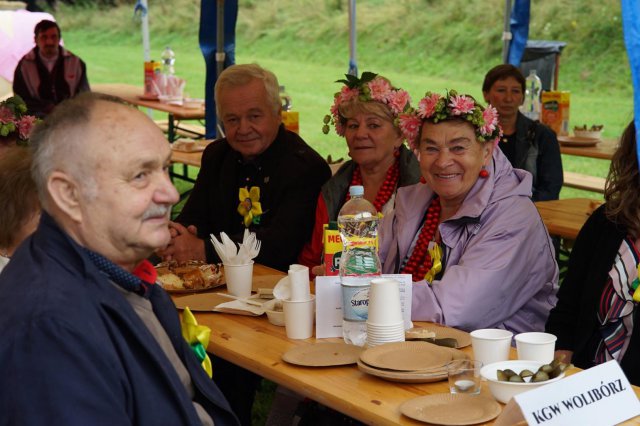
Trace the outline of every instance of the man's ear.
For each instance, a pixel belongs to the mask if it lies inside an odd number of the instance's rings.
[[[47,187],[50,197],[57,208],[67,215],[73,222],[82,222],[82,212],[80,200],[81,196],[80,188],[75,180],[69,175],[61,171],[54,171],[50,176],[47,183]]]

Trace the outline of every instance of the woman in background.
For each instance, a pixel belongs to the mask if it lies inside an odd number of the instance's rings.
[[[317,205],[315,223],[311,239],[306,243],[299,257],[299,262],[309,267],[313,275],[325,275],[322,264],[323,240],[323,225],[336,220],[339,210],[348,199],[348,190],[351,185],[364,185],[364,198],[371,202],[381,214],[388,214],[393,208],[397,188],[416,183],[420,180],[420,171],[415,155],[404,145],[405,137],[399,127],[399,116],[410,109],[410,98],[407,92],[394,86],[385,78],[370,72],[364,72],[360,78],[348,75],[340,92],[336,94],[331,109],[332,116],[325,117],[325,134],[329,131],[329,122],[334,123],[337,134],[345,137],[351,159],[341,166],[334,176],[322,186]]]
[[[557,356],[584,369],[615,359],[621,366],[630,382],[635,385],[640,385],[640,367],[637,362],[640,358],[640,326],[634,326],[638,319],[638,305],[640,294],[638,276],[640,264],[640,179],[636,150],[636,127],[631,121],[622,135],[619,147],[613,156],[605,188],[605,203],[593,212],[579,233],[570,256],[567,274],[558,293],[558,303],[549,316],[546,326],[546,331],[557,336]]]
[[[31,156],[28,148],[16,146],[6,150],[0,158],[0,271],[4,268],[21,242],[36,230],[40,216],[40,205],[35,184],[32,179],[30,170],[31,162]]]
[[[532,174],[532,201],[555,200],[559,198],[559,194],[563,184],[563,169],[558,141],[555,134],[551,129],[537,121],[531,120],[519,112],[519,107],[523,104],[526,85],[526,80],[518,68],[509,64],[503,64],[493,68],[486,74],[482,88],[484,100],[497,109],[503,133],[498,145],[514,168],[524,169]]]

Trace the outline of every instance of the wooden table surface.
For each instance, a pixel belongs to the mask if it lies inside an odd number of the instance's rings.
[[[535,203],[539,213],[550,235],[555,236],[559,236],[566,239],[575,240],[580,230],[593,210],[603,203],[596,200],[584,198],[572,198],[566,199],[547,201],[540,201]]]
[[[618,139],[604,139],[596,145],[591,147],[579,147],[566,145],[561,142],[562,137],[559,135],[560,147],[560,151],[562,154],[586,157],[600,159],[612,160],[611,159],[617,147],[618,143]]]
[[[407,400],[420,396],[450,392],[446,381],[421,384],[405,384],[386,381],[359,371],[355,365],[337,367],[315,368],[301,367],[289,364],[281,360],[282,354],[293,347],[316,342],[314,338],[303,340],[290,340],[286,336],[284,327],[278,327],[270,324],[265,316],[255,317],[229,314],[196,312],[196,317],[199,323],[211,328],[211,337],[208,350],[225,359],[283,386],[370,425],[425,425],[402,415],[398,407]],[[256,264],[254,268],[254,288],[274,286],[284,273]],[[487,385],[483,383],[482,393],[490,394]],[[461,349],[472,356],[471,347]],[[341,339],[322,339],[322,341],[341,341]],[[515,359],[515,349],[511,354]]]
[[[192,152],[186,152],[182,151],[172,150],[171,161],[174,163],[179,163],[198,167],[202,167],[201,166],[202,151]]]
[[[109,83],[105,84],[93,84],[91,87],[93,92],[98,92],[119,97],[129,103],[137,106],[149,108],[169,113],[173,115],[176,120],[195,120],[204,118],[204,106],[196,109],[190,108],[186,108],[182,106],[163,103],[157,100],[148,100],[139,98],[143,95],[143,87],[120,83]]]

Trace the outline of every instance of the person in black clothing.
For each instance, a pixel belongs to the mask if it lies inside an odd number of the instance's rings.
[[[556,135],[551,129],[537,121],[531,120],[518,111],[524,100],[524,96],[526,85],[526,80],[518,68],[509,64],[503,64],[493,68],[486,74],[482,88],[484,99],[498,110],[500,123],[504,134],[498,145],[509,160],[513,167],[523,169],[531,173],[533,178],[532,195],[533,201],[555,200],[559,198],[559,194],[563,184],[563,175],[562,164],[559,146]]]
[[[211,232],[217,237],[224,231],[236,242],[241,242],[245,227],[254,232],[263,245],[255,262],[284,271],[295,262],[305,241],[309,238],[313,224],[316,201],[321,186],[331,175],[327,162],[296,134],[285,129],[281,122],[281,111],[278,82],[274,74],[254,64],[230,66],[220,76],[216,85],[216,105],[227,137],[212,143],[203,152],[201,169],[189,199],[172,227],[173,238],[168,248],[161,253],[166,260],[206,260],[210,262],[220,262],[209,240]]]
[[[80,58],[64,48],[60,45],[61,33],[57,23],[49,20],[42,20],[36,26],[34,30],[36,46],[20,59],[14,73],[13,92],[23,98],[29,111],[39,117],[43,117],[50,113],[54,107],[64,100],[90,90],[85,64]]]
[[[636,325],[638,321],[638,303],[640,296],[638,286],[640,235],[640,177],[636,152],[636,131],[633,122],[624,130],[619,147],[613,157],[605,188],[605,204],[593,212],[579,233],[571,253],[567,275],[559,290],[557,306],[551,310],[545,330],[557,336],[556,349],[556,358],[563,358],[584,369],[614,359],[618,362],[632,384],[640,386],[640,368],[637,362],[640,356],[640,326]]]
[[[321,186],[330,178],[331,172],[325,160],[310,147],[296,134],[285,129],[281,122],[281,108],[278,82],[275,75],[255,64],[232,65],[223,71],[217,80],[215,91],[217,111],[226,132],[226,138],[211,143],[203,152],[201,169],[189,199],[175,222],[171,224],[172,239],[168,247],[159,253],[166,260],[205,260],[212,263],[220,261],[210,242],[210,233],[218,237],[221,231],[237,242],[241,242],[245,228],[254,232],[263,245],[255,262],[283,271],[296,262],[298,254],[310,236],[314,220],[316,203]],[[213,357],[213,377],[244,424],[250,424],[252,403],[260,378],[226,360]]]

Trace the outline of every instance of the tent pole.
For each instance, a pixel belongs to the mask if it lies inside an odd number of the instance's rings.
[[[349,65],[349,69],[348,73],[357,77],[358,73],[357,66],[357,55],[356,51],[357,43],[356,35],[357,37],[356,28],[356,0],[349,0],[349,32],[350,36],[349,45],[350,52]]]
[[[224,69],[225,56],[224,43],[224,0],[217,0],[217,18],[216,27],[217,31],[216,38],[216,81]],[[216,113],[216,133],[217,137],[224,137],[220,120],[220,118]]]
[[[147,62],[151,60],[150,49],[149,29],[148,12],[148,4],[147,0],[140,0],[141,10],[142,8],[141,19],[141,27],[142,35],[143,49],[144,61]]]
[[[503,41],[502,60],[504,64],[508,63],[509,57],[509,50],[510,44],[512,37],[511,29],[510,25],[512,4],[511,0],[505,0],[505,5],[504,22],[502,39]]]

